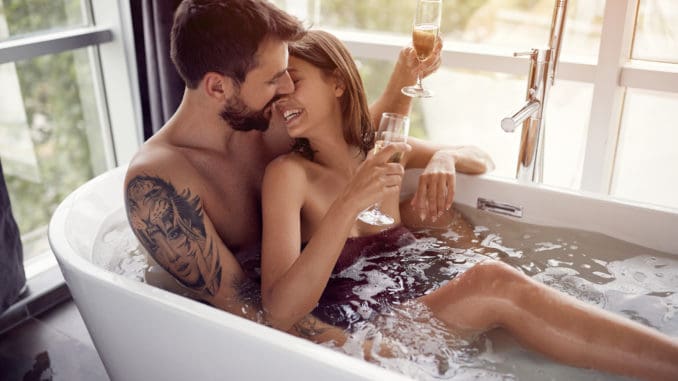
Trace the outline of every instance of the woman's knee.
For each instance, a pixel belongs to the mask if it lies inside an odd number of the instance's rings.
[[[513,305],[513,293],[507,289],[520,286],[516,282],[521,274],[506,264],[496,261],[485,261],[469,269],[455,279],[438,290],[419,299],[430,307],[438,317],[457,328],[480,330],[484,330],[503,325],[508,306]]]
[[[521,273],[510,266],[502,262],[493,260],[487,260],[474,266],[465,272],[462,276],[468,282],[474,283],[483,288],[490,286],[493,288],[499,288],[525,280],[525,276]]]

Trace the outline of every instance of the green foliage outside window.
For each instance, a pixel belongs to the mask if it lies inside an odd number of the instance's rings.
[[[83,105],[81,97],[78,74],[89,70],[87,59],[78,59],[83,52],[73,51],[43,56],[15,63],[29,130],[37,163],[38,183],[25,177],[5,173],[12,204],[13,211],[23,235],[45,226],[57,205],[75,188],[93,176]],[[80,23],[81,4],[79,0],[56,1],[52,0],[3,0],[4,16],[11,36],[15,36]]]

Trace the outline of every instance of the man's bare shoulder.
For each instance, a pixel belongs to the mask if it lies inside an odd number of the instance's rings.
[[[163,142],[147,142],[138,151],[129,164],[126,175],[125,184],[129,184],[130,181],[139,176],[149,177],[158,177],[166,181],[182,187],[194,186],[200,183],[194,167],[179,147],[173,146]]]

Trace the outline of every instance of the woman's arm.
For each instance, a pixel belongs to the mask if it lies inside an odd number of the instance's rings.
[[[315,308],[326,286],[334,266],[359,212],[383,197],[397,193],[402,179],[403,169],[400,165],[386,162],[396,152],[410,148],[403,144],[393,144],[361,164],[354,178],[332,204],[302,252],[301,250],[301,224],[300,217],[305,197],[311,190],[306,180],[306,175],[301,165],[290,160],[276,160],[268,166],[264,177],[262,193],[263,227],[262,256],[262,302],[269,321],[276,328],[286,330]]]
[[[289,160],[276,160],[267,167],[264,178],[262,192],[263,235],[262,240],[262,302],[268,321],[275,327],[286,331],[314,309],[328,281],[337,258],[350,231],[354,211],[337,202],[328,212],[312,238],[301,253],[301,211],[308,187],[303,168]]]
[[[410,46],[402,48],[399,55],[390,78],[381,96],[374,102],[370,105],[370,112],[373,126],[377,127],[381,118],[382,113],[389,112],[401,114],[405,115],[409,114],[412,98],[401,93],[402,87],[414,84],[416,81],[417,71],[422,69],[422,77],[425,77],[434,72],[440,67],[441,61],[440,55],[442,48],[442,42],[439,38],[436,47],[432,55],[420,64],[417,59],[415,50]]]
[[[467,174],[481,174],[490,171],[494,169],[494,163],[490,156],[478,147],[468,145],[452,146],[436,144],[416,138],[410,137],[407,142],[412,146],[412,150],[408,155],[405,164],[406,168],[425,168],[432,163],[442,164],[442,158],[446,162],[454,165],[454,170]]]

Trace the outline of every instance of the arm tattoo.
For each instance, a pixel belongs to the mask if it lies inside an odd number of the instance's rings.
[[[294,332],[301,337],[309,339],[312,339],[314,336],[322,334],[326,332],[328,328],[325,323],[310,315],[307,315],[294,324],[293,327]]]
[[[213,239],[206,236],[200,199],[197,195],[193,196],[187,188],[179,194],[172,185],[158,177],[146,176],[136,176],[129,183],[126,190],[126,204],[128,219],[136,236],[157,262],[185,286],[200,293],[205,292],[211,296],[216,294],[220,286],[222,269],[217,248]]]

